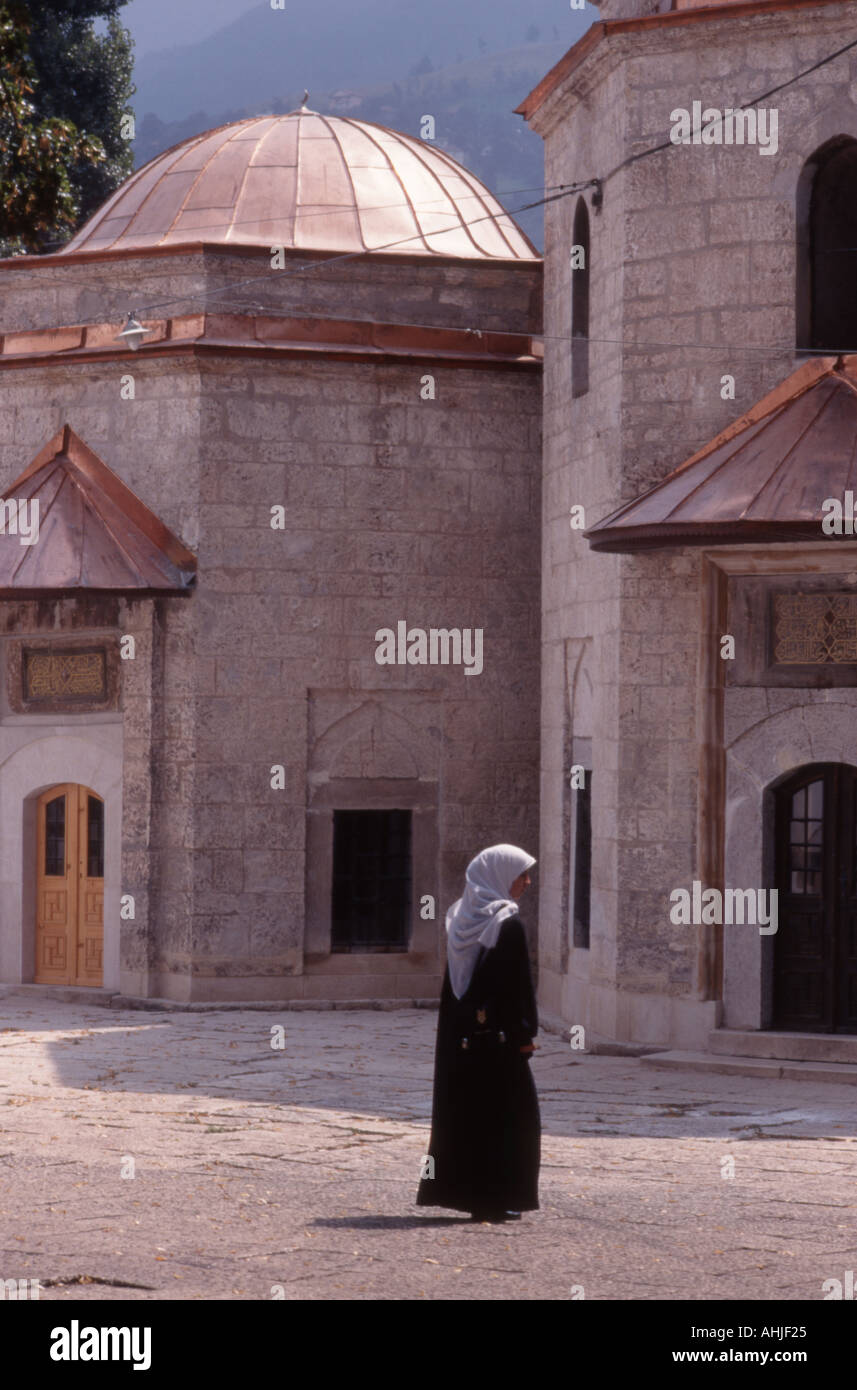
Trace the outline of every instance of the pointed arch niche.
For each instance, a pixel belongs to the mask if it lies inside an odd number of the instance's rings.
[[[426,976],[424,986],[414,979],[414,994],[425,998],[434,991],[434,980],[439,972],[439,920],[443,895],[440,879],[438,804],[440,757],[440,711],[438,703],[421,695],[371,698],[310,692],[310,749],[307,796],[307,849],[305,973],[359,975],[361,996],[383,994],[385,978],[393,994],[396,975]],[[406,951],[339,954],[332,951],[332,909],[334,866],[334,816],[336,811],[407,811],[411,821],[411,891],[410,928]],[[420,916],[420,900],[428,894],[435,899],[435,918],[426,920]]]

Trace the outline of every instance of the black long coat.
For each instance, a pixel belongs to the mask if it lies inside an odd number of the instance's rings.
[[[540,1117],[535,1087],[530,1071],[530,1054],[521,1054],[520,1047],[531,1042],[539,1027],[524,930],[518,915],[503,922],[495,947],[481,953],[466,994],[458,1001],[453,994],[447,967],[441,995],[436,1046],[431,1139],[427,1156],[434,1160],[434,1176],[421,1178],[416,1205],[439,1206],[462,1211],[521,1211],[538,1209],[538,1176],[540,1161]]]

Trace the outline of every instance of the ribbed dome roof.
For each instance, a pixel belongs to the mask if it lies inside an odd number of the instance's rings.
[[[285,115],[245,119],[188,139],[150,161],[127,180],[60,253],[96,250],[132,250],[199,242],[345,252],[379,251],[474,258],[538,259],[536,250],[479,180],[433,145],[375,124],[300,109]]]

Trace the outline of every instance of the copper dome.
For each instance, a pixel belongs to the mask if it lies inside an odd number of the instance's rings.
[[[156,157],[130,177],[59,253],[98,250],[136,250],[190,243],[279,246],[305,251],[356,252],[388,250],[395,253],[476,258],[538,260],[537,251],[482,183],[449,156],[425,141],[369,123],[301,109],[284,115],[245,119],[190,138]]]

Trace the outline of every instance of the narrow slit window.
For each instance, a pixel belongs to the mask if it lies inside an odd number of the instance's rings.
[[[385,952],[406,951],[409,945],[411,896],[411,812],[406,810],[335,810],[334,817],[331,951],[336,952]]]
[[[591,846],[592,842],[591,817],[592,773],[588,769],[585,774],[585,786],[579,787],[574,794],[576,799],[574,875],[573,920],[573,943],[575,947],[589,948],[590,942],[591,858]]]
[[[574,214],[571,283],[571,352],[572,396],[576,399],[589,391],[590,251],[589,217],[585,200],[580,197]]]

